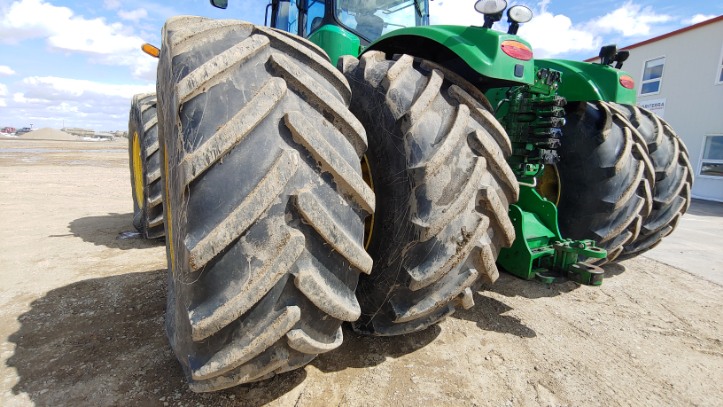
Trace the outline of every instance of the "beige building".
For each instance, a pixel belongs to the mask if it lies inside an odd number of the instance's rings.
[[[646,41],[621,48],[630,51],[630,56],[622,68],[635,79],[638,95],[638,104],[655,112],[669,123],[683,140],[688,149],[695,176],[692,192],[694,198],[723,202],[723,15]]]

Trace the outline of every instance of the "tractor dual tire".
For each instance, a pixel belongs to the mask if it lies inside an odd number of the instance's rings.
[[[156,99],[154,92],[147,94],[138,94],[133,96],[129,117],[129,130],[128,134],[129,144],[129,162],[131,178],[131,186],[134,208],[133,224],[145,239],[152,239],[161,238],[165,235],[163,221],[163,207],[162,202],[163,190],[161,180],[161,161],[159,151]]]
[[[167,335],[194,392],[208,392],[262,379],[306,365],[318,354],[338,347],[343,340],[341,322],[357,320],[361,310],[354,294],[359,274],[371,272],[372,260],[363,249],[364,219],[374,211],[374,195],[361,176],[360,158],[367,146],[365,130],[347,109],[351,93],[344,76],[329,63],[326,54],[311,43],[279,31],[233,20],[211,20],[199,17],[181,16],[169,19],[163,29],[163,41],[158,71],[158,97],[166,197],[164,201],[168,233],[166,244],[169,272],[166,324]]]
[[[560,191],[558,206],[560,231],[564,237],[576,239],[592,239],[608,251],[607,258],[598,260],[588,259],[599,264],[616,260],[624,251],[625,246],[633,242],[639,237],[645,220],[653,209],[653,195],[652,190],[655,180],[654,167],[649,157],[647,144],[624,115],[608,102],[577,102],[566,105],[566,120],[559,150],[560,161],[555,167],[559,175]]]
[[[666,236],[674,230],[682,216],[690,206],[693,177],[693,171],[688,156],[688,152],[683,142],[674,131],[669,124],[649,110],[632,105],[624,105],[611,103],[611,108],[624,115],[639,133],[647,144],[649,157],[654,167],[655,175],[655,182],[652,189],[652,210],[649,215],[644,218],[639,236],[631,242],[625,244],[620,259],[633,257],[655,247]]]
[[[369,51],[358,59],[346,55],[338,62],[352,89],[351,110],[366,128],[369,139],[368,161],[373,187],[378,200],[368,250],[375,262],[371,275],[361,275],[357,294],[362,310],[361,318],[352,325],[358,333],[382,336],[398,335],[422,330],[454,312],[457,307],[470,308],[473,304],[472,291],[482,279],[493,281],[499,276],[495,262],[500,249],[511,245],[515,236],[508,214],[508,205],[516,201],[519,193],[518,183],[504,158],[510,154],[510,142],[504,130],[489,111],[489,103],[481,92],[453,73],[430,62],[404,55],[388,60],[383,52]]]

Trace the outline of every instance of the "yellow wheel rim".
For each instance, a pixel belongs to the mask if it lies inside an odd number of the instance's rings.
[[[144,204],[144,199],[143,192],[144,188],[143,179],[143,167],[141,153],[140,140],[137,132],[134,131],[132,143],[132,162],[134,186],[134,192],[136,205],[140,208],[143,208]]]
[[[545,165],[543,174],[538,183],[536,188],[537,192],[545,198],[557,205],[559,204],[561,191],[561,184],[558,170],[555,165]]]
[[[373,230],[374,224],[374,212],[365,219],[364,243],[365,251],[369,247],[372,237]],[[371,170],[367,156],[363,155],[361,162],[362,175],[363,179],[372,190],[374,193],[374,186],[371,174]]]

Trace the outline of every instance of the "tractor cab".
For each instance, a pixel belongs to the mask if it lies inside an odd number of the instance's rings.
[[[384,0],[371,2],[358,0],[273,0],[269,5],[271,12],[271,20],[266,23],[273,27],[305,37],[309,37],[326,26],[333,26],[342,28],[352,33],[360,38],[362,45],[367,45],[383,35],[395,29],[429,24],[428,5],[428,0]]]
[[[352,0],[271,0],[266,9],[265,25],[307,38],[323,48],[334,62],[343,55],[359,55],[363,49],[383,35],[400,28],[423,26],[429,25],[429,13],[428,0],[378,0],[374,1]],[[226,8],[227,0],[211,0],[212,5],[219,8]]]

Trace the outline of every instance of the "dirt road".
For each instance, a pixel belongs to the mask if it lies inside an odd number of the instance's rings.
[[[119,237],[122,232],[131,230],[131,203],[126,147],[124,143],[96,143],[0,139],[0,282],[0,406],[130,406],[321,405],[417,406],[438,405],[651,406],[720,405],[723,398],[723,287],[644,257],[607,267],[605,284],[597,289],[569,282],[549,287],[503,275],[497,283],[476,295],[475,308],[455,314],[438,326],[416,334],[393,338],[363,338],[346,329],[343,347],[315,359],[308,367],[266,381],[212,394],[191,394],[163,334],[165,259],[163,244]]]

